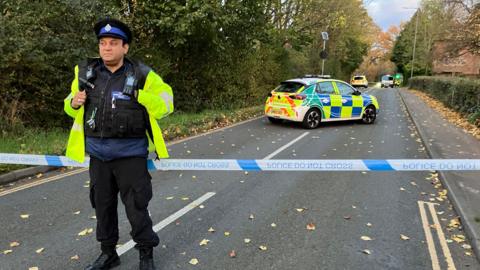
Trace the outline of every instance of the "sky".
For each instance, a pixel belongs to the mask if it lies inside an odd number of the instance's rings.
[[[399,26],[401,22],[405,22],[409,20],[415,12],[415,9],[418,7],[421,0],[364,0],[365,5],[367,10],[369,14],[373,19],[376,24],[385,32],[390,26],[394,25]]]

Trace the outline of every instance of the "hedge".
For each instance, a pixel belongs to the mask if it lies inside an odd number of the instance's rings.
[[[447,106],[467,116],[470,122],[475,124],[476,126],[480,126],[480,80],[476,79],[459,78],[455,77],[425,76],[418,76],[409,80],[409,88],[424,92],[437,99]]]

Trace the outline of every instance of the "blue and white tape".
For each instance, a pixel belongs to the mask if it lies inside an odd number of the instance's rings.
[[[255,160],[251,159],[247,160],[235,159],[164,159],[160,160],[148,160],[148,166],[149,170],[180,170],[203,171],[480,171],[480,159],[383,159],[379,160],[365,159],[308,160]],[[35,165],[88,167],[89,159],[87,158],[84,163],[75,162],[64,156],[34,155],[12,154],[0,154],[0,164],[14,164]]]

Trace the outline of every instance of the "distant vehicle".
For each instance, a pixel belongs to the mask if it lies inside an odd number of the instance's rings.
[[[381,79],[381,87],[383,88],[394,87],[394,77],[390,75],[383,75]]]
[[[352,77],[350,84],[355,87],[361,87],[368,88],[368,81],[366,77],[367,76],[361,75],[357,76]]]
[[[309,129],[317,128],[321,122],[348,120],[362,120],[363,124],[373,124],[379,109],[379,105],[377,100],[374,96],[361,93],[346,82],[328,78],[306,77],[288,80],[280,83],[280,85],[269,93],[265,106],[265,113],[271,123],[280,123],[284,120],[288,120],[302,123],[303,127]]]
[[[403,74],[399,73],[396,73],[394,76],[394,86],[396,87],[400,87],[403,83],[404,77],[403,79]]]

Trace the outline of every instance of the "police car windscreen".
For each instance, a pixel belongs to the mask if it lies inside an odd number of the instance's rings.
[[[357,76],[353,78],[355,79],[353,80],[363,80],[363,77]]]
[[[275,90],[275,92],[282,92],[293,93],[297,91],[302,87],[305,86],[301,83],[297,82],[282,82]]]

